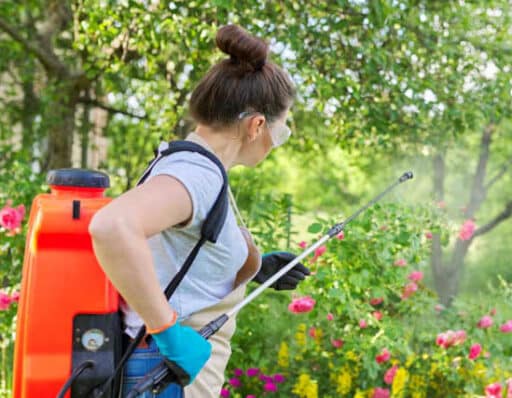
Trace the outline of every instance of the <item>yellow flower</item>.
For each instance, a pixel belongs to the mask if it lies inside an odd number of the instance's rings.
[[[312,379],[309,375],[305,374],[301,374],[297,382],[293,387],[292,392],[296,394],[301,398],[318,398],[318,388],[317,381]]]
[[[289,355],[288,346],[286,342],[282,342],[278,353],[278,365],[283,368],[288,368],[289,364]]]
[[[406,360],[405,367],[408,368],[412,365],[415,359],[415,355],[413,354],[412,354],[408,356]]]
[[[300,324],[299,324],[297,333],[295,334],[295,338],[297,343],[300,347],[304,347],[306,344],[306,338],[307,340],[306,333],[306,324],[302,323]]]
[[[426,384],[422,376],[418,375],[413,375],[410,377],[409,384],[410,390],[422,390],[420,389],[426,385]]]
[[[438,364],[433,362],[432,364],[431,362],[430,373],[431,376],[435,374],[438,368]]]
[[[352,378],[350,374],[349,370],[347,367],[343,367],[341,373],[337,376],[336,381],[337,386],[336,388],[336,392],[342,396],[343,396],[351,391],[352,385]]]
[[[352,349],[345,354],[345,356],[347,359],[355,362],[359,360],[359,357]]]
[[[355,394],[354,397],[355,398],[365,398],[366,396],[366,394],[362,391],[358,389]]]
[[[393,380],[392,387],[392,392],[393,396],[398,398],[402,396],[404,391],[405,385],[408,377],[408,373],[406,369],[402,367],[400,367],[397,371]]]

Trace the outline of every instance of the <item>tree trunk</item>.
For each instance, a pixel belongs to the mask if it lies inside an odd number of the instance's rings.
[[[22,76],[22,81],[23,101],[21,118],[22,130],[22,148],[28,155],[32,157],[33,151],[33,144],[37,141],[37,137],[35,137],[34,122],[35,117],[39,112],[39,100],[36,95],[34,89],[35,67],[33,60],[29,59]]]
[[[444,262],[440,233],[434,233],[432,239],[431,265],[435,287],[441,303],[446,306],[450,306],[458,293],[465,266],[465,258],[474,238],[489,231],[506,219],[512,216],[512,201],[506,205],[505,209],[490,222],[482,227],[476,230],[471,238],[467,240],[463,240],[458,237],[453,250],[449,263]],[[468,219],[472,219],[486,198],[488,188],[495,182],[496,178],[492,180],[490,184],[485,184],[487,168],[490,155],[490,146],[495,125],[492,121],[483,129],[480,146],[479,160],[473,178],[473,182],[468,204],[464,216]],[[434,176],[433,180],[435,199],[441,202],[444,198],[444,184],[445,172],[444,155],[440,153],[434,156],[433,161]],[[499,178],[503,174],[497,174]]]
[[[446,270],[443,264],[443,251],[441,243],[441,234],[437,232],[432,235],[431,267],[433,274],[434,285],[441,302],[445,306],[449,295],[451,281],[446,276]],[[436,201],[440,202],[444,200],[444,188],[445,170],[444,153],[437,153],[433,159],[433,180],[434,196]]]
[[[75,116],[77,108],[77,101],[79,97],[79,91],[72,80],[68,79],[64,79],[52,84],[52,88],[54,92],[53,101],[48,107],[48,112],[45,118],[46,127],[45,129],[48,133],[48,143],[46,157],[42,168],[42,172],[46,172],[53,169],[64,168],[68,168],[72,166],[72,161],[71,163],[73,139],[75,124]]]

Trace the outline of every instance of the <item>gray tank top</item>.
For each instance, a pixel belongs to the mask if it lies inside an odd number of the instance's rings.
[[[200,237],[201,226],[219,193],[223,182],[221,173],[217,165],[207,158],[197,153],[189,152],[179,152],[163,158],[157,162],[147,179],[148,180],[157,175],[169,175],[180,181],[188,191],[192,200],[193,214],[187,225],[171,227],[147,239],[152,254],[156,273],[163,291],[177,272]],[[195,312],[216,304],[232,291],[236,275],[247,259],[248,249],[243,236],[238,227],[233,210],[230,204],[225,224],[216,243],[206,242],[202,247],[188,272],[169,301],[172,308],[178,312],[180,321],[188,317]],[[125,333],[134,338],[144,321],[122,300],[121,309],[124,315]]]

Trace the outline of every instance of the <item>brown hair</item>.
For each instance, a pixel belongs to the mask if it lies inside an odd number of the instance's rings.
[[[267,43],[260,39],[249,34],[239,26],[229,25],[219,29],[216,38],[216,43],[219,49],[230,56],[212,67],[201,80],[193,92],[190,101],[190,115],[197,122],[214,127],[220,127],[229,125],[236,121],[238,115],[244,111],[255,111],[263,113],[269,122],[273,121],[291,106],[296,94],[295,87],[289,76],[277,65],[267,61],[269,47]]]

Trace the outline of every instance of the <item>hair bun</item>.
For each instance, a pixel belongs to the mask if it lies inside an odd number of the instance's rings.
[[[219,49],[230,56],[234,62],[245,62],[250,64],[254,69],[258,70],[263,67],[267,59],[269,48],[268,44],[261,39],[251,35],[237,25],[228,25],[219,29],[216,38],[216,43]]]

